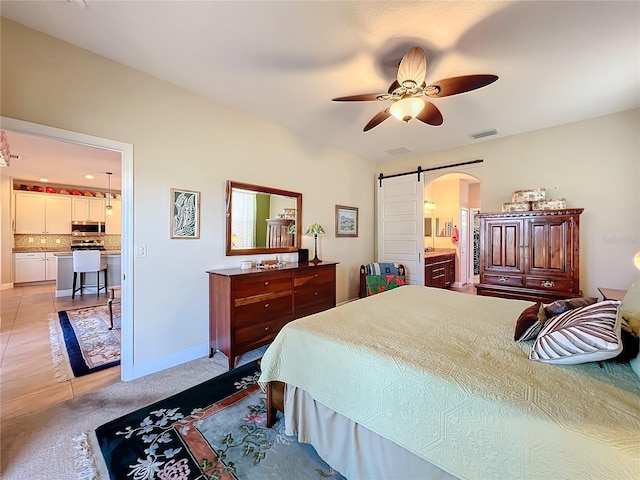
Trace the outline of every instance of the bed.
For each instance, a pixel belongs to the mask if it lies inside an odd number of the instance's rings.
[[[515,320],[532,302],[468,295],[440,289],[409,285],[355,301],[290,323],[276,337],[262,358],[260,384],[265,388],[272,406],[284,397],[285,432],[313,445],[324,459],[347,478],[512,478],[614,478],[618,479],[637,478],[640,465],[640,379],[627,363],[595,362],[576,365],[553,365],[529,360],[530,343],[513,342]],[[285,385],[280,395],[277,385]]]

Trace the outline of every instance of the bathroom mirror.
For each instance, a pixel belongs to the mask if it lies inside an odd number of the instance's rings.
[[[301,244],[301,235],[300,230],[301,220],[302,194],[284,190],[232,181],[227,181],[226,192],[226,255],[242,255],[296,252]]]
[[[427,237],[432,237],[433,235],[432,230],[433,222],[433,218],[431,217],[426,217],[424,220],[424,236]]]
[[[438,237],[451,237],[453,228],[453,218],[451,217],[449,218],[435,218],[435,235]]]

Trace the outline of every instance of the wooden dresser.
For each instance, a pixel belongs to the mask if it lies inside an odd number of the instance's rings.
[[[336,262],[292,264],[274,269],[255,269],[247,270],[235,269],[209,270],[209,312],[210,332],[209,337],[210,357],[218,350],[228,357],[229,369],[235,368],[236,357],[271,342],[283,326],[294,319],[332,308],[336,305]]]
[[[480,283],[476,285],[477,294],[534,301],[551,302],[558,299],[582,296],[579,286],[579,227],[581,208],[557,210],[520,212],[488,213],[479,214],[480,222]]]
[[[455,253],[426,252],[425,255],[425,286],[440,288],[450,288],[455,281]]]

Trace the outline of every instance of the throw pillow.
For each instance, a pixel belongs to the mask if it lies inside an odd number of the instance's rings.
[[[632,329],[640,336],[640,281],[637,281],[629,287],[622,303],[621,309],[622,315],[629,323]],[[631,367],[640,378],[640,351],[636,357],[630,360]]]
[[[520,342],[530,340],[535,340],[539,333],[542,329],[546,321],[546,315],[544,305],[540,302],[539,302],[527,308],[522,312],[517,320],[514,335],[514,340]]]
[[[634,358],[639,354],[640,346],[640,340],[636,331],[632,328],[623,315],[621,321],[621,330],[622,352],[611,360],[617,362],[626,362]]]
[[[596,303],[598,298],[592,297],[579,297],[577,298],[558,300],[555,301],[545,307],[546,317],[549,319],[566,311],[585,306]]]
[[[539,334],[530,353],[530,359],[542,362],[562,364],[576,364],[610,359],[615,357],[622,351],[621,328],[619,309],[621,302],[608,300],[567,311],[550,319]]]

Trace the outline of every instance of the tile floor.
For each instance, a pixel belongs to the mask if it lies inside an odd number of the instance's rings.
[[[66,400],[120,381],[120,367],[111,368],[81,377],[61,382],[56,378],[51,355],[48,315],[59,311],[104,303],[108,300],[104,292],[98,297],[94,294],[77,295],[73,301],[70,297],[55,297],[55,283],[37,285],[21,286],[0,291],[0,420],[5,420]]]

